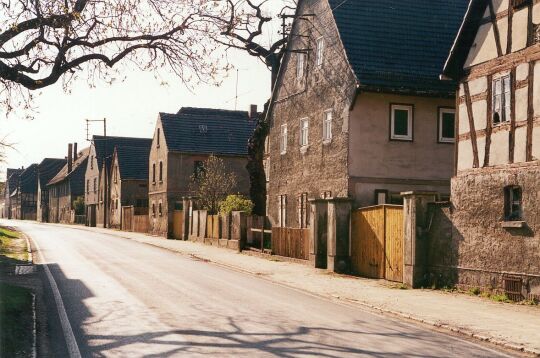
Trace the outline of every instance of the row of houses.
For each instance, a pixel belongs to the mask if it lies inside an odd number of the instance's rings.
[[[306,228],[313,226],[316,201],[346,200],[351,210],[379,205],[403,205],[406,193],[428,193],[434,202],[451,203],[430,209],[430,214],[419,233],[426,247],[421,272],[453,277],[454,283],[500,287],[506,276],[521,277],[525,291],[540,294],[540,95],[538,91],[540,48],[540,4],[531,0],[350,1],[332,0],[305,0],[298,3],[286,51],[264,118],[270,127],[266,140],[264,162],[267,184],[267,214],[271,227]],[[89,148],[79,152],[70,150],[63,169],[46,184],[49,206],[44,211],[51,222],[73,221],[73,204],[77,197],[84,197],[83,215],[88,226],[121,227],[121,207],[136,206],[148,216],[148,232],[171,237],[174,209],[182,206],[182,198],[189,195],[188,183],[191,175],[211,153],[223,157],[239,178],[237,192],[248,193],[247,141],[256,126],[257,111],[254,106],[247,112],[183,107],[177,114],[160,113],[151,139],[94,136]],[[33,200],[31,195],[22,200],[22,184],[33,178],[28,170],[8,169],[4,212],[15,217],[31,218],[21,203]],[[350,221],[345,221],[345,256],[351,257]],[[405,266],[418,266],[404,255]],[[34,171],[40,184],[41,163]],[[47,203],[38,192],[36,202]]]

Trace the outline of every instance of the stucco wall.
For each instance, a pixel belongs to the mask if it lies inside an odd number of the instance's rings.
[[[375,189],[381,189],[396,192],[413,190],[426,191],[435,191],[446,196],[450,193],[450,179],[453,173],[454,147],[453,143],[439,143],[438,132],[439,107],[454,108],[456,102],[452,99],[393,95],[389,94],[361,93],[357,98],[350,119],[350,142],[349,157],[350,195],[356,198],[356,206],[366,206],[375,204]],[[390,140],[390,112],[391,104],[405,104],[413,106],[413,141]]]
[[[478,169],[463,173],[452,180],[452,208],[434,210],[429,240],[428,262],[432,280],[440,286],[457,284],[467,287],[481,287],[489,289],[502,289],[502,278],[508,274],[522,277],[524,293],[540,295],[540,217],[540,163],[531,163],[523,165],[505,166],[500,168]],[[504,193],[503,188],[508,185],[520,185],[523,189],[523,219],[526,223],[526,228],[503,228],[500,223],[504,221]]]
[[[327,191],[333,196],[347,196],[347,152],[349,125],[349,110],[354,97],[356,81],[347,60],[327,1],[303,1],[298,12],[317,14],[308,21],[297,21],[294,27],[290,48],[283,61],[281,81],[277,85],[277,93],[270,122],[269,143],[269,174],[267,210],[272,225],[278,224],[279,195],[287,195],[287,221],[284,226],[299,227],[297,197],[306,192],[310,198],[320,197],[321,193]],[[332,140],[323,144],[323,123],[324,113],[328,110],[332,110]],[[300,148],[300,121],[307,117],[309,121],[308,147]],[[322,65],[317,66],[315,57],[316,39],[324,37],[324,59]],[[280,153],[280,132],[282,124],[287,124],[287,151],[284,155]],[[303,76],[297,77],[297,62],[299,54],[294,51],[306,50]]]

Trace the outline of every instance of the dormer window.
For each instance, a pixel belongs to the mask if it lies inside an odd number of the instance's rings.
[[[495,125],[510,121],[511,117],[511,102],[510,98],[511,92],[511,82],[510,75],[507,75],[493,80],[493,116],[492,120],[494,125]]]
[[[207,125],[199,125],[199,132],[202,134],[206,134],[208,130]]]

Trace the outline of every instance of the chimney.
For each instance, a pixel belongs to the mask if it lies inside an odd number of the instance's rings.
[[[68,151],[67,166],[68,164],[67,172],[70,173],[71,173],[72,169],[72,161],[73,155],[72,157],[73,152],[72,151],[73,146],[70,142],[68,145]]]
[[[257,106],[256,104],[252,104],[251,106],[250,104],[249,117],[251,119],[255,119],[257,116],[258,115],[257,110]]]
[[[73,146],[73,161],[74,163],[77,159],[78,155],[78,145],[76,141]]]

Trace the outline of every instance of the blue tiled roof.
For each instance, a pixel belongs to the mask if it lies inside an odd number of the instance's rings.
[[[66,163],[66,159],[46,158],[38,165],[39,182],[42,189],[44,188],[49,181],[61,170]]]
[[[94,135],[93,140],[96,152],[96,159],[99,164],[99,169],[101,172],[103,160],[104,156],[106,159],[106,165],[108,171],[110,168],[115,147],[120,146],[145,147],[151,145],[152,139],[148,138],[124,137],[109,136],[105,137],[103,136]]]
[[[116,149],[118,159],[120,174],[120,179],[124,180],[127,179],[131,179],[148,180],[149,164],[149,155],[151,146],[151,142],[146,146],[133,147],[127,146],[117,146]]]
[[[454,95],[455,83],[439,80],[446,59],[467,8],[469,0],[329,0],[349,61],[362,87],[367,90],[376,91],[433,95]]]
[[[255,128],[256,121],[250,119],[247,111],[235,111],[216,109],[184,107],[176,114],[160,113],[165,138],[168,149],[175,152],[232,155],[247,156],[247,143]]]

